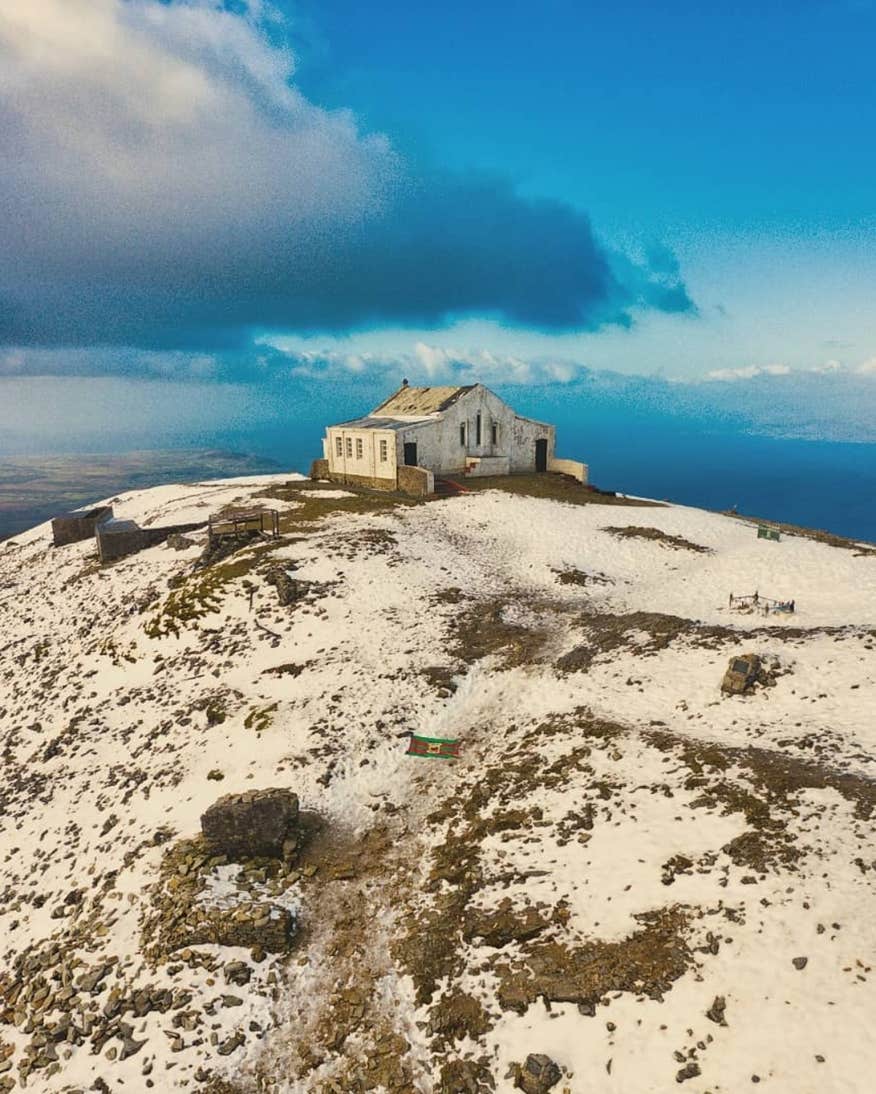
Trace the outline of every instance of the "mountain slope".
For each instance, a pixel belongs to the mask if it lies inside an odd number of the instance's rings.
[[[761,1081],[782,1092],[866,1091],[876,1057],[865,1023],[875,1004],[872,976],[876,733],[867,712],[876,706],[876,558],[869,550],[786,535],[779,544],[758,539],[750,523],[697,510],[648,504],[573,504],[596,495],[529,496],[493,490],[413,505],[278,476],[156,488],[114,499],[116,514],[152,524],[194,522],[228,504],[269,504],[281,510],[283,534],[195,571],[205,533],[99,568],[91,543],[52,550],[46,525],[0,547],[0,825],[0,1089],[24,1080],[29,1090],[198,1088],[217,1091],[510,1091],[527,1053],[547,1053],[565,1072],[555,1090],[732,1092]],[[294,863],[220,861],[198,840],[200,814],[221,795],[274,786],[296,792],[303,812],[301,845]],[[268,904],[294,916],[298,931],[288,954],[200,941],[192,922]],[[720,682],[731,655],[760,653],[767,671],[750,696],[722,696]],[[405,732],[461,740],[459,760],[407,757]],[[752,593],[797,602],[794,616],[731,611],[727,596]]]

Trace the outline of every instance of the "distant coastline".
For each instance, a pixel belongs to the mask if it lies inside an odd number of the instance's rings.
[[[171,450],[162,449],[113,454],[54,455],[38,456],[29,455],[0,457],[0,541],[10,538],[62,512],[120,493],[176,481],[186,481],[281,471],[280,465],[268,458],[219,449]]]

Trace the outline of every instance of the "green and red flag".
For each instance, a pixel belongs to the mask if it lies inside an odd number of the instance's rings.
[[[459,741],[455,740],[412,735],[409,742],[409,747],[406,755],[429,758],[450,759],[459,758]]]

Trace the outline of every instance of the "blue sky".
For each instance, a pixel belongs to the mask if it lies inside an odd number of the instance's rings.
[[[109,379],[196,385],[288,383],[300,402],[320,403],[320,385],[393,384],[402,371],[423,382],[480,378],[493,385],[574,384],[603,371],[709,388],[709,406],[735,401],[754,423],[775,428],[774,406],[783,406],[780,429],[839,436],[847,416],[849,439],[863,439],[861,421],[876,416],[876,237],[873,55],[876,7],[866,0],[735,3],[461,3],[228,0],[33,0],[0,8],[0,205],[0,401],[25,400],[27,379],[63,378],[66,403]]]
[[[872,78],[876,7],[868,2],[813,0],[733,4],[615,2],[466,3],[453,0],[440,6],[391,3],[367,8],[352,1],[304,8],[302,84],[324,103],[354,103],[368,123],[395,133],[403,147],[455,167],[493,170],[509,174],[524,193],[555,197],[587,211],[602,239],[633,250],[658,242],[673,249],[699,310],[697,323],[641,315],[636,333],[561,338],[562,349],[603,367],[693,376],[712,370],[781,361],[810,368],[830,359],[866,360],[874,355],[873,289],[876,278],[876,143],[876,85]],[[494,335],[494,345],[551,348],[543,339]]]

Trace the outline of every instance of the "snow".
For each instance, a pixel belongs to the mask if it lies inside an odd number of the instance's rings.
[[[461,985],[482,1000],[493,1022],[482,1038],[459,1041],[454,1054],[487,1055],[499,1092],[514,1089],[505,1072],[528,1052],[545,1052],[565,1068],[570,1091],[600,1089],[637,1094],[676,1088],[677,1052],[696,1050],[703,1075],[683,1083],[692,1094],[749,1089],[753,1075],[784,1093],[868,1091],[876,1050],[863,1025],[876,1004],[868,965],[874,954],[872,832],[836,789],[804,787],[793,794],[794,811],[781,819],[805,852],[794,870],[771,869],[751,885],[721,850],[751,827],[740,810],[694,805],[703,794],[676,753],[657,750],[648,734],[663,725],[681,740],[766,749],[869,778],[876,776],[876,562],[872,556],[793,535],[766,542],[745,521],[685,507],[582,506],[488,491],[370,514],[343,512],[348,490],[319,490],[319,497],[339,501],[337,512],[273,552],[297,579],[324,587],[323,595],[292,610],[279,608],[273,588],[258,580],[253,607],[240,580],[220,589],[218,609],[170,636],[150,638],[143,627],[167,594],[167,580],[186,573],[201,544],[180,553],[160,545],[100,570],[89,542],[53,551],[47,524],[0,546],[0,742],[6,750],[0,792],[10,803],[1,819],[0,892],[16,893],[0,909],[0,981],[16,955],[69,929],[51,913],[73,886],[95,891],[108,870],[119,870],[105,905],[115,917],[83,958],[117,957],[131,986],[164,982],[141,953],[140,917],[166,848],[151,839],[165,825],[179,838],[196,835],[201,813],[220,795],[265,786],[290,787],[308,809],[356,836],[393,817],[409,863],[424,861],[446,832],[427,818],[448,795],[465,794],[545,719],[567,718],[571,727],[534,743],[545,769],[587,746],[586,764],[557,786],[522,787],[513,808],[542,810],[541,826],[484,835],[477,853],[486,878],[509,874],[520,880],[482,886],[473,905],[567,903],[570,940],[621,941],[637,928],[636,915],[674,903],[704,911],[691,928],[692,946],[712,927],[723,939],[718,954],[701,955],[661,1001],[621,992],[587,1018],[571,1003],[533,1004],[523,1016],[496,1006],[494,975],[482,968],[490,949],[467,942]],[[308,1080],[290,1080],[282,1062],[297,1028],[327,1004],[333,950],[316,925],[331,910],[331,891],[296,883],[278,900],[314,931],[311,949],[256,966],[246,989],[208,983],[207,972],[186,967],[173,981],[203,1003],[229,990],[245,998],[245,1006],[215,1012],[221,1038],[255,1020],[265,1031],[225,1058],[207,1044],[172,1054],[165,1032],[171,1017],[153,1013],[134,1027],[143,1052],[114,1064],[79,1047],[53,1077],[34,1072],[26,1088],[55,1092],[105,1074],[139,1091],[144,1060],[152,1059],[157,1090],[189,1085],[198,1065],[251,1084],[257,1068],[274,1068],[275,1090],[310,1091],[332,1073],[332,1058]],[[282,474],[161,487],[110,498],[118,517],[149,524],[194,522],[227,505],[264,504],[287,513],[299,502],[259,498],[262,489],[298,478]],[[588,672],[559,673],[554,659],[578,645],[592,613],[659,612],[740,632],[741,643],[696,644],[687,634],[650,653],[647,631],[636,625],[619,648],[596,655]],[[545,630],[543,653],[511,668],[498,656],[458,664],[448,646],[452,622],[468,604],[501,600],[504,620]],[[435,1087],[437,1071],[408,974],[387,959],[373,1002],[407,1038],[423,1094]],[[717,688],[730,656],[745,650],[775,656],[789,672],[747,698],[728,699]],[[407,758],[403,730],[462,740],[462,759],[455,764]],[[794,616],[730,612],[728,594],[755,592],[797,602]],[[220,908],[234,904],[237,866],[216,866],[202,900]],[[604,530],[626,525],[653,528],[707,548],[702,554]],[[588,839],[560,842],[558,825],[586,801],[595,807]],[[603,742],[576,735],[573,713],[583,709],[623,731]],[[696,863],[717,854],[717,866],[662,880],[665,862],[682,854]],[[451,665],[457,690],[443,695],[426,683],[422,669]],[[389,952],[394,907],[369,926],[375,952]],[[225,698],[226,721],[208,727],[202,704],[217,692]],[[572,568],[607,579],[582,586],[559,584],[556,572]],[[727,997],[727,1028],[703,1016],[717,994]],[[29,1038],[8,1024],[0,1034],[19,1056]],[[360,534],[377,530],[393,537],[385,550],[371,549]],[[267,729],[246,729],[247,716],[273,707]],[[751,786],[744,768],[732,764],[721,777]],[[459,606],[433,599],[450,588],[469,598]],[[308,667],[297,676],[265,672],[290,663]],[[276,1001],[266,979],[273,970],[284,978]],[[605,802],[594,794],[598,781],[616,788]],[[249,953],[214,947],[224,963]],[[362,885],[363,908],[381,894]],[[26,896],[34,888],[48,895],[40,907]]]
[[[349,491],[338,489],[310,489],[304,488],[304,493],[311,493],[323,499],[333,499],[354,497],[357,496]]]

